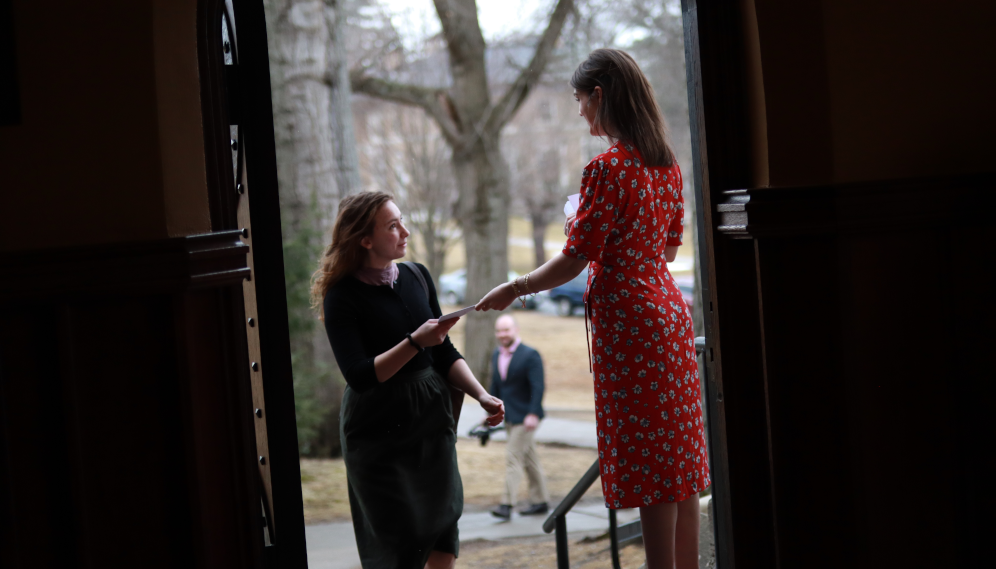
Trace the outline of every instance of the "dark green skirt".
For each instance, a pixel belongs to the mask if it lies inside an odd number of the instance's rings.
[[[456,460],[455,433],[449,389],[444,379],[432,367],[403,376],[398,375],[364,393],[358,393],[347,387],[341,408],[340,435],[347,473],[349,499],[359,555],[364,569],[423,569],[429,554],[433,550],[457,554],[459,545],[457,522],[463,510],[463,488]]]

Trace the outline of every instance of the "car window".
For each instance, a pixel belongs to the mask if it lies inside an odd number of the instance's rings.
[[[576,286],[583,287],[587,285],[588,275],[588,269],[586,269],[583,271],[571,281],[571,284]]]

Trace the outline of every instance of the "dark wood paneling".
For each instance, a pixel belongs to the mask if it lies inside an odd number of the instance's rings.
[[[0,461],[0,529],[5,567],[263,567],[263,548],[250,395],[241,310],[241,280],[247,273],[245,246],[238,243],[238,232],[133,244],[2,256],[0,272],[4,281],[0,302]]]
[[[18,124],[21,120],[20,97],[18,85],[15,46],[13,13],[12,0],[0,0],[0,127]]]
[[[996,273],[991,264],[996,175],[986,174],[799,188],[757,189],[729,192],[718,214],[724,219],[716,246],[729,252],[754,245],[757,263],[758,300],[730,292],[738,283],[720,282],[725,316],[736,310],[741,326],[753,310],[760,311],[761,347],[743,343],[737,348],[763,357],[774,508],[778,562],[784,567],[972,566],[983,562],[992,521],[995,446],[985,419],[993,415],[992,347],[996,341]],[[726,407],[735,517],[739,479],[734,459],[762,430],[755,422],[738,417],[731,396],[731,366],[750,370],[750,364],[732,361],[727,324],[721,321],[728,348],[724,351]],[[748,255],[726,255],[729,270],[750,272],[735,261]],[[738,548],[742,521],[734,519]],[[755,460],[764,455],[754,444]]]
[[[183,390],[188,444],[185,448],[189,466],[187,476],[191,501],[195,504],[197,536],[204,567],[263,567],[263,532],[260,506],[249,372],[243,329],[242,297],[240,286],[217,290],[199,290],[174,298],[174,322],[178,337],[178,359],[185,363],[180,384]]]
[[[6,307],[0,332],[0,444],[3,451],[0,455],[0,554],[4,567],[72,567],[77,547],[76,522],[66,511],[73,500],[72,483],[63,473],[70,471],[66,417],[63,410],[64,386],[59,372],[58,343],[60,328],[60,310],[51,304],[30,309]]]
[[[813,186],[726,190],[715,205],[719,217],[717,231],[728,236],[749,238],[861,232],[929,231],[939,226],[993,225],[996,217],[996,173],[862,182]]]
[[[843,364],[837,357],[842,339],[838,326],[831,325],[841,314],[838,283],[839,269],[832,261],[837,244],[835,236],[808,236],[736,242],[755,245],[761,291],[762,331],[772,486],[778,554],[781,567],[839,567],[852,565],[858,551],[860,534],[854,525],[861,487],[851,470],[850,452],[856,440],[848,427],[850,393],[840,380]],[[839,544],[829,550],[826,543]]]
[[[718,307],[716,329],[722,330],[722,394],[726,420],[726,436],[730,492],[730,515],[735,556],[732,560],[737,568],[777,568],[771,489],[772,485],[768,447],[765,389],[758,303],[759,293],[753,244],[749,241],[717,240],[715,244],[716,258],[722,269],[716,271],[716,303]]]
[[[132,292],[139,294],[238,284],[250,274],[246,260],[247,246],[241,242],[239,231],[225,231],[207,234],[153,241],[90,247],[57,249],[34,252],[0,254],[0,298],[35,297],[68,294],[112,294]]]

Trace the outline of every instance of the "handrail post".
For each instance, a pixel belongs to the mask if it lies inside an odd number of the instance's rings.
[[[563,514],[556,517],[556,535],[557,565],[558,569],[570,569],[568,555],[568,540],[566,522],[566,515]]]
[[[613,509],[609,509],[609,527],[611,556],[613,569],[621,569],[621,566],[619,556],[619,549],[616,511]]]

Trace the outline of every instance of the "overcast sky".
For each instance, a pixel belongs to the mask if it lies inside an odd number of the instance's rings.
[[[485,40],[490,42],[494,37],[505,35],[511,31],[536,28],[540,13],[544,16],[553,7],[553,0],[477,0],[479,20]],[[439,23],[432,0],[379,0],[392,14],[392,21],[397,30],[405,37],[405,41],[409,42],[423,36],[438,33]]]

